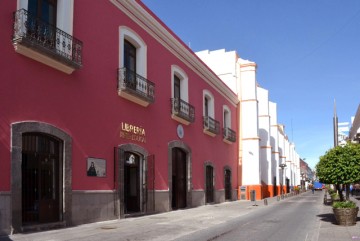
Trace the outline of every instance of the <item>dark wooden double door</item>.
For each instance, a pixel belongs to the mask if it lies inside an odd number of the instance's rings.
[[[23,225],[30,225],[60,221],[61,206],[60,197],[62,183],[61,178],[61,164],[60,157],[62,150],[62,143],[57,139],[47,135],[36,133],[31,133],[22,135],[22,210],[22,219]]]
[[[179,148],[173,148],[172,153],[172,209],[174,210],[182,208],[185,208],[187,205],[187,174],[186,169],[187,171],[186,158],[186,152]]]

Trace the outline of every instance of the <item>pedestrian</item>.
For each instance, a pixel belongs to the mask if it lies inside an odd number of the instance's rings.
[[[314,194],[314,191],[315,189],[313,184],[311,188],[312,190],[312,194]]]

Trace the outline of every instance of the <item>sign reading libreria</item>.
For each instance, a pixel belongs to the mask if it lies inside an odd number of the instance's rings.
[[[139,142],[146,143],[146,140],[145,129],[141,127],[126,123],[127,122],[122,122],[121,124],[120,137],[126,139]]]

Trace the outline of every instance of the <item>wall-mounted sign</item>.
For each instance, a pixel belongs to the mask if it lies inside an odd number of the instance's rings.
[[[177,127],[177,134],[180,139],[182,139],[184,136],[184,130],[182,125],[180,123]]]
[[[106,160],[104,159],[97,158],[93,158],[89,157],[88,159],[87,157],[87,176],[102,177],[106,177]]]
[[[137,126],[123,122],[121,124],[120,137],[126,139],[139,142],[146,143],[146,138],[145,129],[139,126]]]

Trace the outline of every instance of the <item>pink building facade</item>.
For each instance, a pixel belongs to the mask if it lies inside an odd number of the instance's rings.
[[[0,21],[1,25],[0,46],[2,70],[0,76],[2,87],[0,91],[0,162],[2,170],[0,177],[0,234],[61,227],[121,218],[134,215],[162,212],[233,200],[237,198],[238,162],[238,98],[196,55],[149,10],[139,1],[107,0],[100,1],[72,0],[2,0],[0,4]]]

